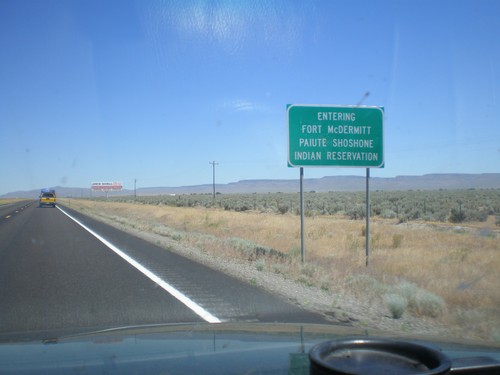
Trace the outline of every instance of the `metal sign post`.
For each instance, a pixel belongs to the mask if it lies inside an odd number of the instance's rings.
[[[304,169],[302,166],[300,169],[300,205],[301,227],[301,259],[302,265],[305,261],[305,248],[304,229],[304,194],[303,185],[304,173]]]
[[[366,241],[366,261],[365,265],[367,268],[369,264],[370,244],[370,201],[369,184],[370,172],[370,168],[366,168],[366,229],[365,233]]]

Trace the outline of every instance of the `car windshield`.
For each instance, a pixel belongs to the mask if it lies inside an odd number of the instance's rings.
[[[229,1],[81,0],[65,1],[0,1],[0,122],[2,130],[0,153],[0,336],[43,337],[128,326],[188,323],[309,323],[351,327],[395,335],[440,337],[496,343],[500,342],[500,26],[500,2],[484,0],[394,1]]]

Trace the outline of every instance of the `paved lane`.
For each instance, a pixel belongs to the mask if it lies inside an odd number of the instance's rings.
[[[163,322],[194,322],[202,320],[183,305],[115,255],[104,245],[56,209],[50,208],[39,208],[32,204],[22,215],[18,215],[11,223],[0,227],[0,332],[43,331],[58,329],[102,328],[138,324],[151,324]]]
[[[32,200],[24,200],[18,202],[6,204],[4,205],[0,205],[0,225],[5,222],[7,222],[14,217],[22,212],[31,205],[36,204],[36,202]]]
[[[73,332],[130,325],[194,322],[205,322],[203,318],[184,303],[147,277],[57,208],[39,208],[35,205],[31,205],[0,226],[0,333],[45,332],[69,329]],[[98,235],[104,238],[133,260],[222,321],[262,321],[325,322],[320,316],[304,311],[257,288],[215,271],[77,213],[66,207],[61,207],[65,212]]]

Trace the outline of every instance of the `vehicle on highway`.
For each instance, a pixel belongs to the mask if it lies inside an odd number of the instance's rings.
[[[39,207],[49,206],[54,207],[56,206],[56,194],[55,190],[51,189],[42,189],[40,193],[39,200]]]

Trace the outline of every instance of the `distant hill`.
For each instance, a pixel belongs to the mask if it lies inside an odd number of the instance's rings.
[[[380,190],[388,191],[403,190],[476,189],[500,189],[500,173],[489,173],[487,174],[429,174],[421,176],[400,176],[389,178],[374,177],[370,178],[370,187],[371,191]],[[299,179],[294,180],[246,180],[225,184],[216,184],[216,191],[223,194],[240,193],[294,192],[299,192]],[[304,184],[305,191],[325,192],[330,191],[363,191],[365,187],[365,177],[359,176],[328,176],[323,178],[305,179]],[[175,187],[147,187],[137,189],[137,195],[184,194],[203,194],[212,192],[212,184]],[[104,196],[103,193],[91,192],[89,188],[67,187],[55,186],[58,197],[79,197]],[[21,191],[4,194],[0,198],[38,198],[39,190]],[[133,195],[133,190],[126,190],[110,193],[110,196],[116,196]]]

